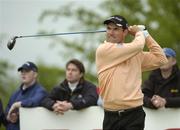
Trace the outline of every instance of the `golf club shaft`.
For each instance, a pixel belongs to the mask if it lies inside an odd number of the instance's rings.
[[[95,31],[87,31],[73,32],[69,32],[61,33],[47,34],[43,34],[31,35],[27,35],[17,36],[17,38],[21,38],[32,37],[36,37],[49,36],[63,35],[70,35],[75,34],[79,34],[92,33],[97,33],[106,32],[106,30],[97,30]]]

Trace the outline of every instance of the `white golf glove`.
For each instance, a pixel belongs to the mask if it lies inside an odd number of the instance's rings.
[[[146,25],[136,25],[139,27],[140,31],[142,31],[144,35],[145,38],[149,36],[149,34],[145,26]]]

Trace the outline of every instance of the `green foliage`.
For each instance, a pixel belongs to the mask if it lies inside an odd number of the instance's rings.
[[[102,23],[104,19],[105,19],[111,15],[115,14],[119,14],[125,16],[129,22],[129,25],[136,24],[145,24],[153,37],[160,43],[162,47],[171,47],[175,49],[177,53],[177,57],[179,62],[179,52],[178,51],[180,47],[179,43],[180,39],[179,37],[180,33],[178,26],[180,22],[180,0],[161,0],[157,1],[153,0],[138,0],[134,1],[130,0],[107,0],[101,2],[96,8],[92,9],[87,8],[84,6],[79,7],[75,1],[68,2],[67,4],[56,9],[45,10],[39,18],[39,21],[42,23],[49,18],[54,22],[62,24],[64,19],[67,21],[71,21],[72,24],[69,25],[69,30],[73,31],[86,30],[96,30],[100,28],[104,28]],[[53,42],[55,47],[59,47],[59,55],[63,58],[65,62],[72,58],[77,58],[82,60],[86,67],[87,73],[86,77],[93,77],[94,76],[93,80],[96,84],[95,58],[95,51],[98,45],[102,42],[104,38],[104,34],[87,34],[82,36],[82,35],[72,39],[64,37],[53,37],[52,43]],[[41,30],[41,32],[45,33],[49,30]],[[60,73],[60,76],[64,74]],[[50,84],[46,85],[50,87]]]
[[[52,66],[52,67],[44,65],[45,64],[40,64],[38,65],[39,71],[39,81],[48,91],[51,90],[54,86],[58,84],[62,81],[63,81],[65,77],[65,73],[64,69],[59,69],[58,67]]]
[[[149,31],[154,38],[159,42],[162,47],[170,47],[174,48],[177,52],[177,57],[179,61],[180,55],[178,51],[180,47],[179,43],[180,41],[180,33],[178,24],[180,23],[180,0],[162,0],[158,1],[152,0],[133,0],[135,1],[129,0],[106,0],[99,4],[97,8],[93,10],[85,7],[80,7],[76,6],[76,2],[69,3],[56,9],[49,10],[45,10],[40,17],[39,21],[41,22],[45,21],[46,18],[50,17],[56,22],[62,21],[59,19],[65,18],[66,20],[68,19],[73,22],[71,26],[69,26],[69,30],[76,30],[74,31],[81,30],[96,30],[103,27],[104,28],[102,23],[104,19],[110,16],[115,14],[119,14],[125,16],[129,22],[129,25],[138,24],[142,24],[146,25]],[[60,48],[61,56],[63,55],[66,60],[72,57],[77,57],[82,60],[85,64],[87,72],[87,77],[94,81],[93,82],[97,83],[95,68],[95,51],[99,43],[103,42],[104,37],[100,34],[96,35],[84,35],[80,37],[72,40],[60,38],[53,38],[54,44],[59,42],[62,44],[56,44],[56,47],[65,48],[66,52],[63,52]],[[132,38],[128,38],[129,41]]]
[[[1,98],[4,105],[4,107],[5,107],[7,103],[12,92],[15,90],[17,83],[15,82],[16,80],[14,77],[10,77],[13,75],[10,75],[10,72],[13,67],[13,66],[8,63],[7,61],[1,60],[0,61],[0,98]]]

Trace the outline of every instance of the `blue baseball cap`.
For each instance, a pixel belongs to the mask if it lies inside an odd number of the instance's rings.
[[[176,57],[176,53],[173,49],[169,48],[163,48],[163,50],[166,56],[171,57]]]
[[[29,61],[25,63],[20,67],[19,66],[18,71],[27,70],[31,70],[35,72],[38,72],[38,69],[36,65],[32,62]]]

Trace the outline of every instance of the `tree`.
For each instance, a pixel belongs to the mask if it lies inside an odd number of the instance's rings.
[[[76,6],[76,2],[75,1],[59,8],[50,10],[45,10],[42,14],[39,19],[41,23],[46,20],[46,18],[51,16],[55,22],[59,22],[61,25],[62,21],[60,18],[64,17],[72,21],[73,18],[73,25],[68,27],[71,30],[77,30],[81,29],[88,30],[96,30],[103,27],[102,21],[108,17],[114,14],[120,14],[124,16],[128,19],[130,25],[135,24],[145,24],[152,36],[160,43],[162,47],[171,47],[175,49],[177,53],[177,59],[180,59],[178,50],[180,49],[180,37],[179,39],[180,33],[179,29],[180,18],[179,20],[180,14],[180,0],[161,0],[157,1],[153,0],[138,0],[134,1],[130,0],[113,0],[111,1],[107,0],[101,2],[95,10],[89,9],[85,7],[80,7]],[[95,51],[99,43],[103,41],[104,36],[100,35],[82,35],[84,36],[74,39],[68,39],[57,37],[52,39],[56,47],[60,48],[60,52],[64,59],[68,59],[71,57],[77,57],[82,60],[85,64],[86,68],[88,72],[88,77],[91,77],[91,80],[96,83],[95,58]],[[42,30],[39,32],[44,33],[48,31],[46,31]],[[56,44],[60,42],[62,44]],[[65,48],[64,51],[61,48]]]
[[[39,63],[38,66],[39,70],[38,74],[39,72],[39,81],[48,91],[52,89],[55,85],[59,84],[63,79],[64,81],[64,73],[65,75],[64,69],[60,69],[54,66],[47,66],[42,63]]]
[[[10,70],[14,67],[7,62],[8,61],[1,60],[0,63],[0,84],[1,82],[0,87],[0,97],[5,105],[4,105],[5,107],[8,101],[10,99],[6,97],[10,97],[10,95],[14,90],[16,86],[17,83],[14,81],[16,80],[13,76],[12,78],[12,74],[11,77],[9,73],[10,71]]]

